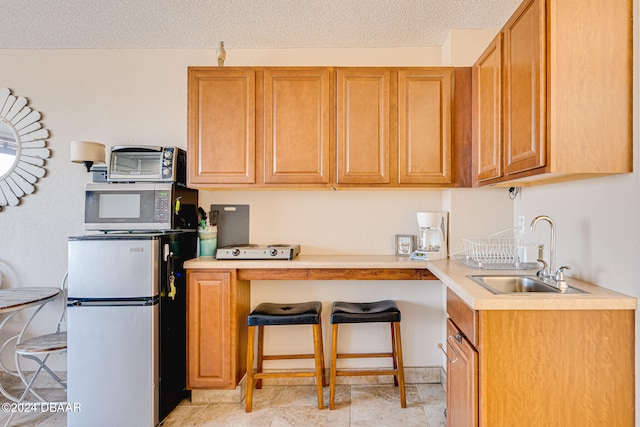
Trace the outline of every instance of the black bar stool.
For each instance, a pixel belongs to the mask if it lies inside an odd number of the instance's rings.
[[[317,390],[318,408],[323,410],[323,388],[326,384],[324,373],[324,364],[321,313],[322,306],[321,302],[314,301],[310,302],[288,304],[266,303],[259,304],[248,316],[247,375],[246,390],[246,412],[252,412],[252,399],[254,383],[256,388],[261,389],[262,378],[305,377],[315,377]],[[264,331],[264,326],[295,325],[304,325],[309,324],[313,326],[313,332],[314,354],[295,354],[263,355]],[[286,359],[315,359],[315,367],[314,371],[295,371],[263,372],[263,360],[284,360]],[[255,332],[256,326],[258,330],[257,368],[255,373],[253,369]]]
[[[401,313],[396,303],[391,300],[364,303],[334,302],[331,315],[332,333],[332,345],[330,385],[330,410],[335,408],[335,388],[337,376],[361,376],[384,375],[394,375],[394,385],[399,386],[401,407],[405,409],[406,403],[400,327]],[[389,322],[391,327],[391,339],[392,351],[388,353],[338,353],[337,349],[339,324],[348,323],[372,323],[375,322]],[[338,370],[336,363],[338,358],[375,358],[378,357],[391,357],[393,361],[393,369],[361,370]]]

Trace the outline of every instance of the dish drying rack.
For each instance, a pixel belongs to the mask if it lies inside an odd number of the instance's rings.
[[[502,231],[485,238],[473,239],[463,237],[464,255],[459,255],[454,257],[466,265],[472,267],[486,269],[534,269],[538,268],[538,262],[524,262],[523,260],[528,248],[536,247],[540,250],[540,244],[536,243],[528,242],[515,238],[506,238],[490,237],[503,233]],[[513,231],[511,229],[504,231]]]

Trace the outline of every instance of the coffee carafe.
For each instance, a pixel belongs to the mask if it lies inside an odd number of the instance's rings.
[[[419,237],[419,248],[428,252],[437,252],[440,250],[442,243],[442,234],[439,228],[435,227],[421,227]]]
[[[417,218],[419,229],[417,250],[412,253],[412,258],[417,259],[423,259],[430,260],[446,258],[448,254],[447,253],[446,235],[447,229],[447,212],[417,212]]]

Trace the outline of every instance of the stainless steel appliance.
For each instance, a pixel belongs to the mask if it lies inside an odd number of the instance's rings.
[[[116,184],[102,183],[91,183],[86,185],[85,194],[85,231],[142,231],[169,230],[181,228],[197,228],[197,215],[195,211],[198,195],[197,190],[188,189],[171,183],[120,183]],[[187,211],[186,206],[193,207]]]
[[[196,231],[172,231],[165,233],[134,233],[86,235],[69,238],[68,321],[68,388],[67,401],[80,404],[81,411],[68,413],[67,422],[68,427],[81,426],[156,426],[186,395],[186,280],[183,262],[196,256]]]
[[[245,245],[231,245],[223,247],[217,249],[216,258],[225,260],[234,259],[257,260],[275,259],[284,260],[290,260],[296,257],[300,252],[300,245],[276,244],[264,246],[263,245],[247,244]]]
[[[111,146],[107,174],[107,182],[171,182],[186,187],[187,156],[186,151],[176,147],[144,146]]]

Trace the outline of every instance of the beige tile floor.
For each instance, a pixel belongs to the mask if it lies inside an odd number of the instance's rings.
[[[336,389],[336,409],[331,411],[327,408],[318,411],[314,385],[266,386],[254,392],[253,411],[249,413],[244,412],[244,404],[219,404],[193,403],[188,400],[183,401],[163,422],[162,427],[178,427],[195,426],[199,427],[218,426],[240,427],[244,426],[269,427],[313,427],[317,426],[346,427],[370,426],[405,427],[419,426],[426,427],[445,426],[444,410],[445,406],[445,393],[441,384],[408,384],[406,387],[407,405],[404,409],[400,407],[398,391],[393,385],[338,385]],[[61,413],[15,413],[10,426],[49,427],[66,427],[66,413]],[[53,389],[46,397],[56,401],[65,402],[63,391]],[[0,411],[0,425],[4,425],[8,417],[8,413]],[[327,406],[329,390],[326,386],[324,399]]]
[[[179,406],[165,419],[163,427],[204,426],[221,426],[238,427],[242,426],[271,427],[320,427],[367,426],[410,427],[415,426],[432,427],[445,426],[444,410],[445,406],[445,393],[441,384],[406,384],[407,405],[404,409],[400,407],[398,389],[392,385],[337,385],[336,390],[336,409],[331,411],[327,408],[318,411],[314,385],[278,386],[266,386],[254,392],[253,411],[249,413],[244,412],[244,404],[198,404],[185,401]],[[324,390],[324,400],[327,407],[329,399],[329,387]]]

